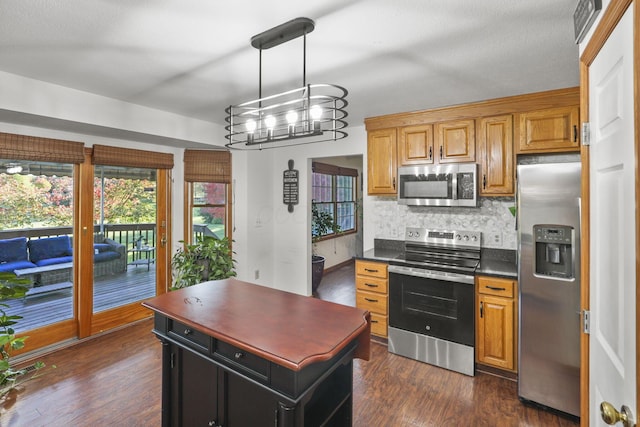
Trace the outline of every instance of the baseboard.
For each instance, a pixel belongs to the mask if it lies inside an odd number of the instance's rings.
[[[341,268],[349,265],[354,263],[355,262],[353,258],[343,262],[330,267],[326,268],[323,270],[323,274],[331,273],[332,272]]]

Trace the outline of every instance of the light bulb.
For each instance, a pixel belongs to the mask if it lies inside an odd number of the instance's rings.
[[[313,105],[310,109],[309,111],[310,117],[314,120],[318,120],[321,118],[322,112],[323,112],[321,107],[317,105]]]
[[[276,118],[274,116],[270,115],[269,115],[265,117],[264,121],[267,128],[271,130],[275,127],[276,122]]]
[[[246,129],[249,133],[253,133],[256,129],[257,127],[257,123],[252,119],[250,119],[245,122],[245,125]]]
[[[296,122],[298,118],[298,113],[295,111],[291,110],[289,111],[288,111],[285,117],[289,125],[294,125]]]

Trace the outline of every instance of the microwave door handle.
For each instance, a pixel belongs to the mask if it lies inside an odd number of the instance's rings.
[[[458,179],[457,173],[453,172],[452,173],[452,198],[453,200],[457,200],[458,198],[458,187],[457,183]]]

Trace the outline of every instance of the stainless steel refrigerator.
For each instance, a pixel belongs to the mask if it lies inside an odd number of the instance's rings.
[[[517,169],[517,205],[519,308],[518,396],[522,400],[578,417],[580,413],[580,192],[581,166],[579,162],[556,163],[520,164]]]

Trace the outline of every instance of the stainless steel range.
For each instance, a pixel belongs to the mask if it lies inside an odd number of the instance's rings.
[[[405,253],[389,263],[389,311],[388,346],[390,352],[472,376],[474,375],[474,343],[475,339],[474,308],[474,286],[475,270],[480,261],[481,233],[472,231],[443,231],[418,228],[407,228],[405,232]]]

